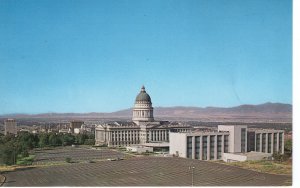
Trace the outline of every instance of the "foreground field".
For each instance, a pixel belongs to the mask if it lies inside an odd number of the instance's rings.
[[[290,161],[281,162],[269,161],[252,161],[238,162],[226,163],[222,161],[223,162],[218,162],[228,165],[235,166],[260,172],[272,174],[291,175],[292,175],[292,162]]]
[[[40,167],[24,169],[20,169],[12,172],[7,172],[3,174],[7,179],[3,186],[192,186],[192,171],[188,169],[190,165],[194,167],[194,179],[193,184],[196,186],[270,186],[291,185],[291,176],[265,174],[252,171],[231,166],[203,161],[178,158],[156,157],[136,157],[125,160],[115,161],[99,161],[95,163],[76,163],[61,165]]]

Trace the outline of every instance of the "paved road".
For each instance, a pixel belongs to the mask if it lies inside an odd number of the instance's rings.
[[[188,166],[194,166],[194,186],[274,186],[287,185],[287,182],[291,182],[291,176],[265,174],[230,166],[203,161],[179,158],[155,157],[137,157],[126,160],[118,161],[102,161],[95,163],[77,163],[59,166],[43,167],[15,171],[4,174],[7,179],[3,186],[191,186],[192,182],[192,173]]]

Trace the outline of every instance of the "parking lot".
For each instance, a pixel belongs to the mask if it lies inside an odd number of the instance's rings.
[[[114,150],[102,148],[82,147],[59,147],[61,148],[57,148],[49,150],[37,150],[35,151],[35,155],[36,155],[34,164],[43,164],[51,162],[60,162],[65,161],[66,158],[71,158],[72,161],[75,162],[91,161],[98,160],[113,158],[123,158],[127,155],[115,150]]]
[[[109,161],[105,160],[94,163],[75,163],[55,166],[41,167],[19,170],[12,172],[8,172],[4,174],[7,179],[3,186],[191,186],[193,182],[193,186],[271,186],[290,185],[291,180],[290,176],[264,174],[231,166],[203,161],[189,159],[166,157],[151,157],[134,157],[129,159],[117,161]],[[189,166],[194,167],[193,173]]]

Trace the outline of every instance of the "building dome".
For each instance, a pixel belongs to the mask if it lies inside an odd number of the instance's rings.
[[[138,94],[136,98],[136,103],[138,101],[142,102],[140,101],[147,102],[151,103],[151,97],[146,93],[145,88],[143,85],[139,94]]]
[[[149,122],[154,121],[153,114],[153,109],[152,105],[151,98],[147,93],[144,86],[142,86],[140,93],[137,95],[134,106],[133,111],[133,116],[132,120],[136,123],[139,124],[139,122]]]

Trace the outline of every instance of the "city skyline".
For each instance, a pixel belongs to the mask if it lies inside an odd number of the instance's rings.
[[[19,113],[74,112],[111,112],[128,108],[133,106],[133,100],[143,84],[153,100],[153,106],[193,106],[204,107],[208,106],[229,107],[245,104],[260,104],[268,102],[276,102],[292,104],[292,1],[218,1],[148,1],[88,1],[28,1],[24,2],[2,0],[0,4],[0,22],[3,26],[0,32],[0,62],[0,91],[0,114]]]

